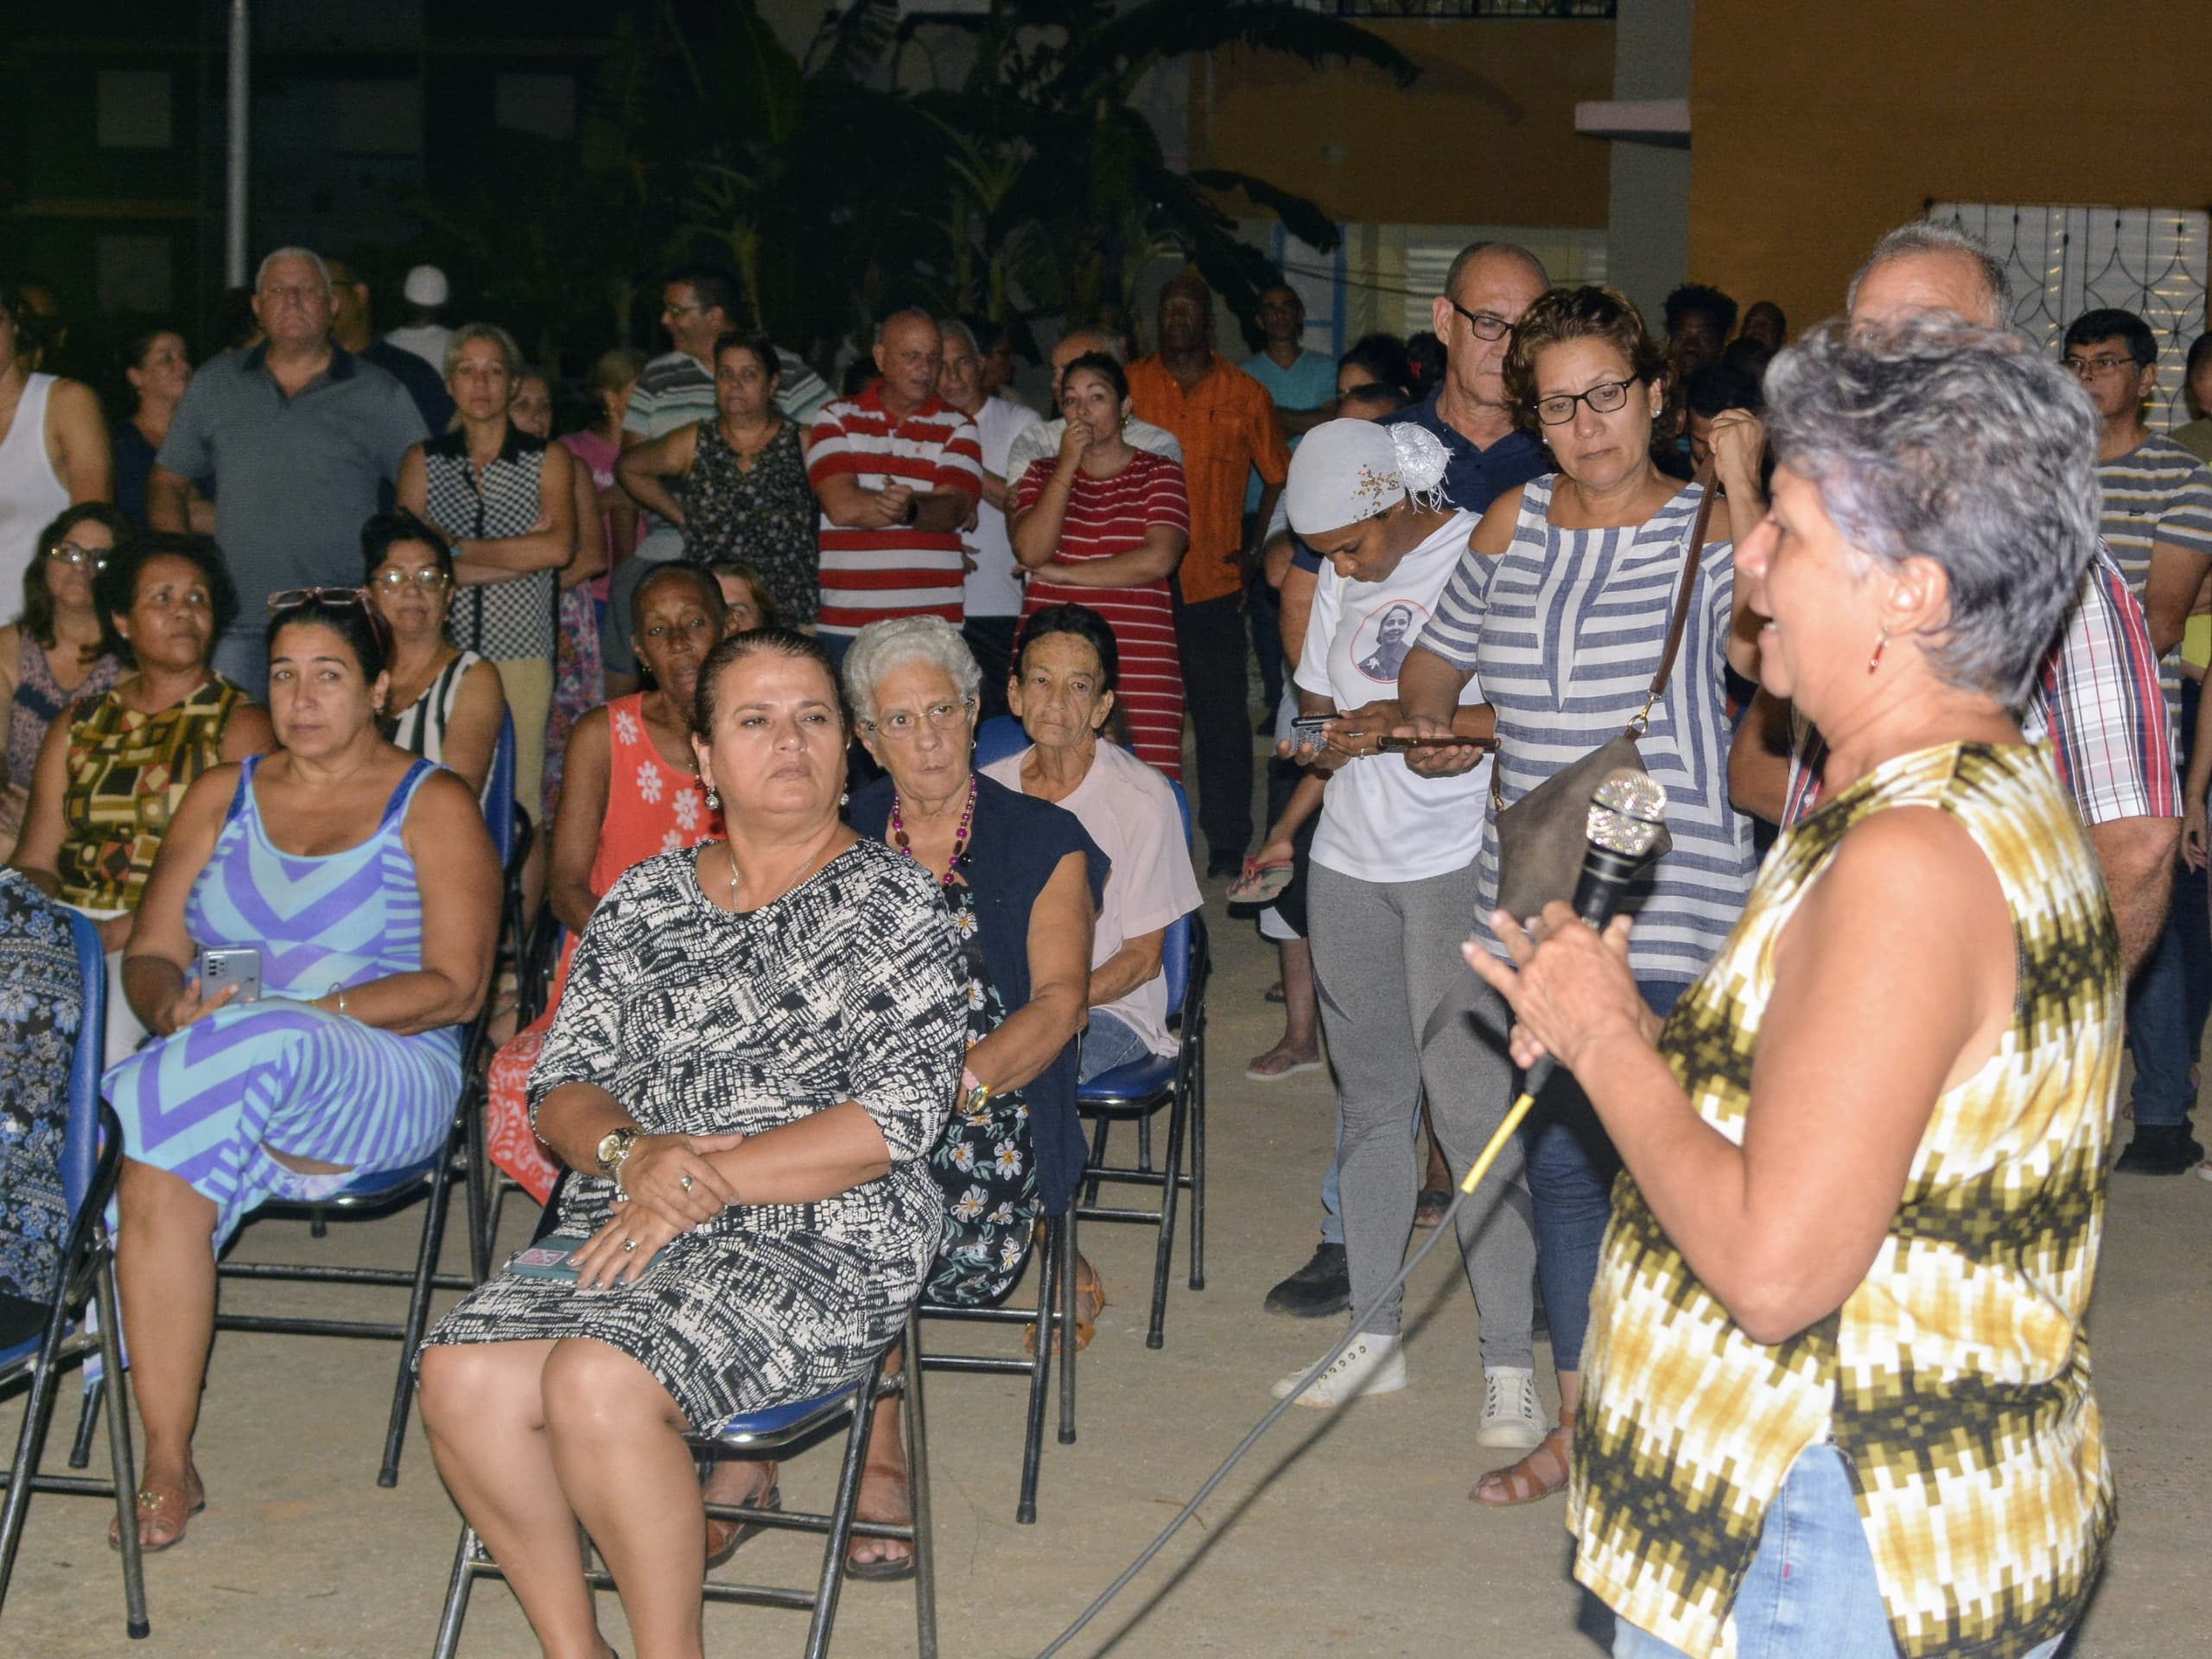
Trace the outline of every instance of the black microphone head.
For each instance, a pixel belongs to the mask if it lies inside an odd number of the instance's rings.
[[[1663,823],[1668,800],[1664,787],[1645,772],[1624,766],[1611,772],[1593,793],[1586,823],[1586,838],[1593,846],[1630,859],[1640,860],[1652,853],[1664,834]]]

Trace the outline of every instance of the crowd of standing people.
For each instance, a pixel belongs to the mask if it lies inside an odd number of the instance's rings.
[[[111,426],[92,387],[41,372],[38,315],[0,294],[0,586],[23,596],[0,641],[8,913],[59,903],[96,922],[111,967],[105,1087],[125,1136],[118,1255],[146,1459],[137,1520],[145,1548],[174,1546],[208,1500],[192,1452],[224,1243],[260,1203],[315,1198],[435,1153],[488,1000],[488,1141],[601,1296],[504,1270],[439,1323],[421,1356],[423,1407],[441,1470],[552,1653],[597,1643],[575,1522],[607,1557],[646,1652],[695,1650],[700,1574],[749,1530],[704,1518],[683,1431],[847,1381],[896,1337],[908,1304],[1002,1301],[1083,1170],[1082,1084],[1176,1050],[1164,941],[1213,878],[1279,948],[1284,1038],[1243,1069],[1255,1086],[1329,1065],[1338,1116],[1314,1255],[1268,1293],[1271,1313],[1358,1319],[1331,1366],[1275,1390],[1322,1409],[1412,1385],[1389,1279],[1545,1055],[1563,1062],[1457,1224],[1483,1330],[1472,1444],[1521,1454],[1473,1484],[1492,1507],[1571,1495],[1580,1575],[1620,1616],[1618,1654],[1706,1654],[1784,1580],[1812,1577],[1854,1641],[2047,1654],[2076,1619],[2113,1522],[2083,1326],[2123,1049],[2135,1077],[2124,1173],[2212,1173],[2189,1126],[2212,985],[2205,797],[2212,791],[2212,411],[2168,437],[2146,423],[2159,346],[2131,312],[2084,312],[2052,363],[2012,337],[2005,269],[1960,232],[1922,222],[1875,247],[1832,321],[1792,342],[1781,310],[1685,283],[1656,330],[1614,289],[1557,284],[1527,249],[1478,242],[1451,264],[1426,337],[1313,352],[1294,287],[1259,295],[1248,361],[1217,349],[1215,296],[1188,270],[1161,289],[1149,353],[1117,326],[1074,319],[1052,350],[1049,419],[1012,396],[1013,336],[988,321],[889,311],[844,396],[743,314],[729,273],[686,266],[662,288],[666,353],[599,356],[575,429],[555,435],[563,386],[494,321],[442,322],[443,276],[410,275],[410,326],[379,337],[352,268],[289,246],[258,268],[252,340],[194,366],[174,328],[132,342]],[[1602,935],[1517,880],[1510,815],[1623,735],[1668,803],[1668,840]],[[497,962],[501,746],[529,836],[522,903],[563,938],[542,1018],[499,1023],[526,963]],[[1936,1572],[1913,1546],[1948,1501],[1901,1421],[1952,1434],[1981,1522]],[[863,1519],[908,1516],[904,1450],[887,1415],[861,1483]],[[0,1225],[0,1345],[52,1268]],[[261,950],[257,998],[200,982],[202,952]],[[54,1185],[22,1135],[0,1144],[0,1202]],[[709,1499],[774,1505],[772,1464],[709,1476]],[[911,1574],[902,1544],[861,1539],[855,1575]],[[1081,1260],[1080,1342],[1107,1292]],[[2212,346],[2198,340],[2188,395],[2212,399]],[[1878,1477],[1892,1498],[1861,1526],[1853,1495]],[[978,760],[988,722],[1021,739]]]

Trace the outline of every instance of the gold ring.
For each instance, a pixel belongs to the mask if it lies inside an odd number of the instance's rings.
[[[623,1247],[626,1253],[633,1253],[638,1248],[637,1242],[632,1238],[626,1237],[623,1241]]]

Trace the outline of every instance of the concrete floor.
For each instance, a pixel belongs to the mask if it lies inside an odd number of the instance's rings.
[[[1242,1069],[1280,1031],[1280,1012],[1260,1000],[1274,963],[1248,924],[1228,921],[1209,883],[1217,966],[1212,992],[1212,1183],[1207,1290],[1173,1289],[1163,1351],[1142,1346],[1149,1233],[1093,1225],[1084,1236],[1114,1299],[1081,1365],[1080,1443],[1047,1446],[1039,1523],[1014,1525],[1018,1388],[1001,1379],[940,1376],[931,1381],[943,1647],[948,1659],[1019,1659],[1036,1653],[1149,1538],[1264,1409],[1274,1379],[1318,1355],[1336,1328],[1262,1315],[1261,1296],[1310,1250],[1332,1113],[1325,1073],[1255,1086]],[[1572,1586],[1559,1502],[1492,1514],[1466,1502],[1466,1488],[1492,1459],[1471,1443],[1479,1398],[1472,1306],[1447,1252],[1425,1264],[1410,1300],[1412,1389],[1325,1419],[1294,1412],[1236,1471],[1155,1566],[1068,1652],[1072,1656],[1430,1656],[1497,1650],[1531,1659],[1592,1659],[1610,1624]],[[181,1548],[148,1562],[152,1639],[125,1643],[117,1560],[104,1545],[107,1511],[91,1499],[39,1497],[0,1630],[0,1656],[59,1659],[125,1653],[153,1659],[428,1654],[459,1524],[416,1429],[395,1491],[373,1484],[395,1353],[385,1344],[225,1334],[215,1351],[198,1453],[212,1500]],[[2122,1521],[2103,1586],[2074,1651],[2087,1659],[2205,1652],[2212,1585],[2203,1558],[2212,1514],[2212,1474],[2196,1415],[2212,1397],[2212,1321],[2206,1319],[2206,1263],[2212,1259],[2212,1188],[2194,1179],[2115,1180],[2095,1317],[2097,1378],[2120,1478]],[[315,1249],[348,1262],[408,1259],[418,1224],[413,1213],[340,1227],[320,1245],[291,1223],[251,1227],[241,1249],[267,1260]],[[855,1585],[839,1619],[839,1653],[893,1656],[914,1650],[907,1587]],[[795,1653],[804,1637],[798,1615],[734,1606],[708,1610],[708,1651],[718,1655]],[[480,1586],[461,1649],[471,1659],[533,1656],[537,1649],[504,1587]],[[811,1577],[816,1546],[799,1539],[765,1539],[738,1558],[750,1577]],[[334,1306],[334,1292],[231,1287],[236,1307]],[[816,1503],[827,1491],[833,1459],[819,1452],[785,1473],[787,1500]],[[608,1639],[635,1659],[616,1601],[601,1602]],[[505,1227],[512,1244],[527,1226],[518,1205]],[[4,1403],[0,1428],[12,1444],[16,1408]]]

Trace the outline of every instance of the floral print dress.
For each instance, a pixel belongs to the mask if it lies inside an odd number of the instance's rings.
[[[945,1198],[943,1241],[925,1282],[924,1298],[943,1306],[986,1306],[1002,1301],[1021,1275],[1042,1205],[1039,1196],[1028,1104],[1019,1089],[989,1095],[980,1110],[969,1113],[962,1097],[929,1159],[929,1166]],[[958,941],[957,971],[964,988],[970,1047],[1002,1025],[1008,1012],[987,972],[973,893],[964,882],[957,880],[940,888]]]

